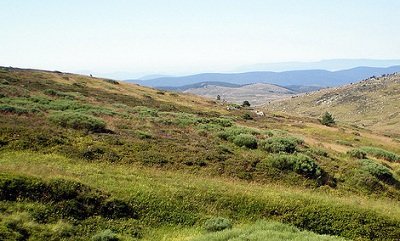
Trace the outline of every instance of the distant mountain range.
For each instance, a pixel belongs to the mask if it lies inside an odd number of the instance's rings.
[[[264,71],[237,73],[207,73],[177,77],[164,77],[145,80],[128,80],[126,81],[131,82],[146,86],[157,87],[176,87],[194,84],[204,82],[223,82],[240,85],[256,83],[265,83],[283,86],[307,86],[330,87],[343,85],[355,82],[374,76],[378,76],[391,73],[400,72],[400,65],[385,68],[377,67],[358,67],[350,69],[336,71],[322,70],[297,70],[280,72]]]
[[[309,62],[294,62],[266,63],[261,63],[243,66],[236,68],[231,72],[243,72],[266,71],[273,71],[278,72],[296,70],[302,70],[321,69],[325,70],[334,71],[353,68],[361,66],[380,67],[380,68],[385,67],[400,65],[400,59],[388,59],[384,60],[370,59],[330,59],[326,60],[317,61]]]

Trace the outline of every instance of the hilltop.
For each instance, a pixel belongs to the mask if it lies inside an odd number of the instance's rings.
[[[263,117],[254,112],[259,110],[207,99],[192,94],[164,91],[118,81],[60,72],[0,67],[0,239],[5,240],[179,240],[229,240],[230,236],[253,240],[255,234],[261,239],[273,237],[280,241],[289,237],[301,240],[397,240],[400,235],[400,148],[397,140],[340,122],[337,126],[329,127],[321,125],[317,119],[265,112]]]
[[[372,77],[357,83],[335,88],[331,88],[296,96],[282,101],[271,102],[264,107],[270,111],[288,113],[318,118],[326,111],[330,112],[336,117],[337,121],[349,123],[361,128],[365,128],[380,132],[398,138],[400,134],[400,74],[391,74],[380,77]]]

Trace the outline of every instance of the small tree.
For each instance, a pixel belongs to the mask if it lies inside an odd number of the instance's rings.
[[[330,126],[334,125],[336,123],[334,118],[333,117],[329,112],[325,112],[325,113],[322,117],[321,122],[323,125]]]
[[[244,102],[243,100],[242,106],[245,107],[250,107],[250,105],[249,101],[245,100]]]

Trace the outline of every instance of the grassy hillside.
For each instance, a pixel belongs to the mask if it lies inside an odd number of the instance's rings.
[[[380,77],[375,77],[353,84],[341,87],[322,90],[292,98],[283,101],[273,102],[265,106],[269,111],[286,113],[291,114],[299,114],[304,116],[319,117],[326,111],[333,113],[337,120],[341,122],[351,123],[360,127],[375,130],[393,137],[400,138],[400,74],[386,75]]]
[[[238,236],[254,240],[262,240],[272,236],[279,240],[296,237],[300,240],[343,240],[339,237],[317,236],[317,234],[332,235],[357,240],[397,240],[400,235],[400,146],[396,140],[347,125],[332,127],[321,126],[316,119],[267,114],[258,118],[249,108],[227,111],[225,104],[186,94],[161,91],[125,83],[64,73],[6,68],[0,68],[0,187],[0,239],[11,240],[163,240],[228,240]],[[217,231],[231,226],[232,230]]]

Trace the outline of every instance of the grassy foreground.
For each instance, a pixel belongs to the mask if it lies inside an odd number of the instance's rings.
[[[184,240],[202,233],[202,224],[209,218],[219,216],[231,218],[235,224],[246,223],[266,218],[293,224],[299,227],[314,231],[356,239],[395,240],[400,233],[400,204],[390,200],[372,200],[355,196],[347,197],[340,197],[319,191],[264,184],[264,185],[218,178],[198,177],[182,173],[123,165],[100,163],[88,163],[52,154],[45,155],[31,152],[0,153],[0,172],[13,176],[36,178],[35,182],[47,183],[55,179],[77,182],[108,195],[113,200],[120,200],[131,207],[133,213],[137,214],[134,218],[120,217],[109,219],[110,216],[90,215],[83,219],[73,213],[59,213],[54,211],[59,203],[52,201],[31,202],[28,197],[16,207],[9,202],[1,202],[3,219],[12,218],[19,220],[21,226],[28,230],[33,236],[46,234],[52,238],[57,232],[66,233],[64,238],[75,240],[86,240],[97,232],[110,228],[122,238],[128,240],[139,238],[146,240],[162,240],[161,237],[169,237],[164,240]],[[68,207],[73,210],[74,205]],[[160,229],[160,225],[167,228]]]

